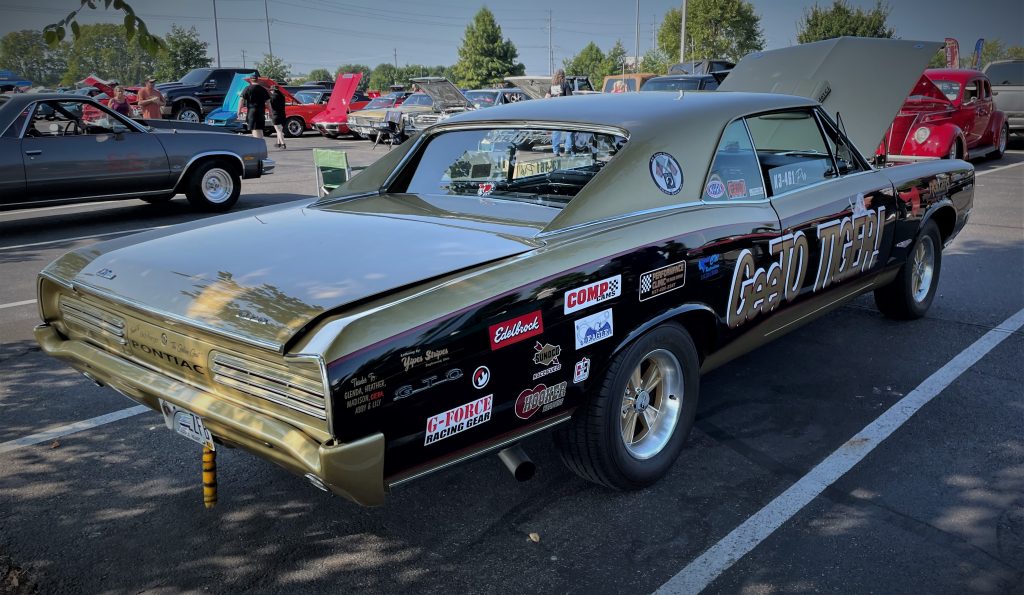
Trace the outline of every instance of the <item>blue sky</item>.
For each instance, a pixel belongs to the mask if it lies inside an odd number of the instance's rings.
[[[529,73],[548,73],[548,10],[552,14],[554,55],[556,65],[592,40],[607,51],[619,38],[631,54],[636,42],[636,0],[562,0],[556,3],[540,0],[485,2],[474,0],[390,0],[382,2],[319,0],[268,0],[272,49],[299,73],[318,67],[333,69],[341,63],[356,62],[372,65],[393,61],[396,50],[399,64],[416,63],[433,65],[455,63],[464,28],[481,6],[487,5],[495,14],[505,36],[513,40]],[[959,39],[963,56],[969,54],[977,37],[998,38],[1009,44],[1024,45],[1024,3],[1020,0],[892,0],[889,22],[903,39],[942,39],[948,36]],[[268,52],[263,0],[216,0],[219,28],[221,64],[225,66],[242,65],[243,49],[249,62]],[[214,56],[213,0],[127,0],[155,34],[164,34],[173,23],[187,27],[194,26],[210,44],[210,55]],[[16,29],[38,28],[61,18],[78,5],[80,0],[0,0],[0,35]],[[754,0],[769,48],[794,44],[798,22],[813,0]],[[640,0],[640,53],[652,48],[655,29],[666,10],[681,3],[667,0]],[[113,11],[83,9],[80,23],[120,22],[120,14]],[[852,5],[871,8],[874,0],[849,0]]]

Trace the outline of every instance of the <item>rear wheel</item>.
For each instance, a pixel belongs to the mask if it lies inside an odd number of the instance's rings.
[[[201,123],[201,113],[199,109],[190,105],[181,105],[178,109],[175,115],[175,118],[181,121],[196,123]]]
[[[906,320],[920,318],[924,316],[934,299],[941,269],[941,239],[938,228],[933,221],[928,221],[919,233],[917,238],[910,248],[907,259],[894,280],[885,286],[875,290],[874,296],[877,307],[887,317]]]
[[[241,188],[241,182],[239,174],[225,162],[218,160],[212,160],[198,165],[191,171],[187,182],[186,195],[191,205],[197,209],[207,211],[227,211],[236,203],[239,197]]]
[[[679,454],[692,427],[697,405],[699,385],[699,361],[696,349],[687,331],[676,324],[665,324],[650,331],[627,348],[613,360],[597,393],[578,409],[571,420],[557,431],[554,437],[564,463],[581,478],[616,489],[636,489],[653,483],[665,475]]]
[[[301,137],[305,129],[305,123],[300,117],[290,117],[286,119],[284,128],[285,136],[290,137]]]
[[[995,143],[996,149],[994,152],[990,153],[990,158],[994,160],[1000,159],[1005,153],[1008,140],[1009,132],[1008,124],[1004,122],[998,133],[998,136]]]
[[[960,143],[958,139],[954,139],[951,143],[949,149],[943,159],[960,159],[963,155],[960,149]]]

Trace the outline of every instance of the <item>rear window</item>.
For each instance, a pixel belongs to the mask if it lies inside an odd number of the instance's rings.
[[[567,129],[560,130],[520,129],[502,128],[445,132],[437,135],[423,148],[405,189],[392,187],[391,191],[433,195],[484,197],[530,203],[559,208],[568,203],[625,145],[626,140],[623,136]]]
[[[985,73],[993,85],[1024,85],[1024,61],[1011,62],[992,64],[985,70]]]
[[[615,83],[621,81],[624,85],[626,91],[632,92],[637,90],[636,86],[637,82],[635,79],[629,78],[618,78],[616,79],[610,79],[606,81],[603,91],[605,93],[610,93],[613,91]]]
[[[430,106],[433,104],[433,100],[429,95],[419,93],[409,96],[402,105],[407,106]]]

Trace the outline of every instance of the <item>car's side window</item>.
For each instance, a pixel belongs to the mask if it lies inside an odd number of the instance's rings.
[[[747,118],[747,123],[765,180],[774,196],[827,180],[835,174],[832,159],[813,112],[808,110],[773,113]]]
[[[31,104],[22,111],[7,128],[3,134],[4,138],[20,138],[26,122],[29,118],[34,104]]]
[[[111,134],[115,124],[120,125],[124,132],[136,132],[136,130],[128,125],[104,106],[86,102],[72,101],[47,101],[38,103],[31,122],[25,132],[25,137],[58,137]]]
[[[838,132],[836,127],[826,118],[819,114],[826,138],[835,160],[838,170],[839,175],[845,175],[865,171],[868,169],[865,163],[860,159],[844,137]]]
[[[718,82],[715,80],[709,80],[705,82],[705,87],[704,85],[703,90],[716,90],[718,87]]]
[[[970,103],[978,99],[978,93],[979,93],[977,81],[970,81],[966,86],[964,92],[963,103]]]
[[[756,200],[766,198],[757,157],[743,120],[736,120],[726,127],[719,144],[707,180],[705,181],[702,199],[708,202],[714,202],[736,200]]]
[[[991,92],[990,85],[988,81],[983,80],[981,81],[982,95],[983,99],[991,99]]]

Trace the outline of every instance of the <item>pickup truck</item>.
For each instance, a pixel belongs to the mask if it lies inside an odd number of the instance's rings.
[[[205,115],[221,106],[235,74],[240,73],[259,76],[259,72],[252,68],[198,68],[192,70],[176,82],[156,84],[156,88],[165,96],[166,102],[161,111],[164,118],[171,118],[196,123],[203,122]]]
[[[1007,60],[995,61],[987,65],[984,70],[990,81],[997,108],[1006,114],[1010,133],[1024,133],[1024,59]]]

